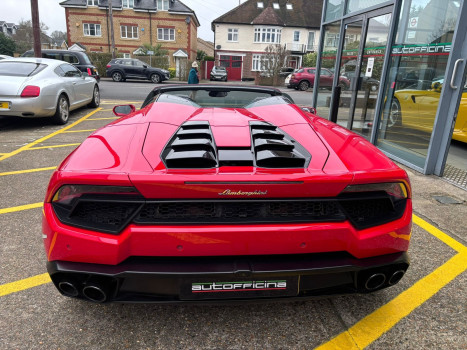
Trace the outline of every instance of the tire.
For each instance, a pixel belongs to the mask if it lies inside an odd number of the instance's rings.
[[[341,82],[337,85],[342,88],[340,89],[342,90],[347,90],[349,87],[343,82]]]
[[[92,100],[88,106],[92,108],[96,108],[99,107],[100,103],[100,92],[98,87],[97,84],[94,88],[93,92],[93,96]]]
[[[391,103],[391,105],[388,119],[387,128],[390,129],[397,126],[401,126],[402,124],[402,116],[401,107],[399,101],[394,97]]]
[[[308,90],[308,89],[310,86],[309,82],[305,80],[304,80],[299,83],[298,88],[299,90],[304,91]]]
[[[61,94],[58,99],[56,110],[56,111],[52,119],[54,123],[59,125],[63,125],[67,123],[69,118],[69,103],[67,98],[65,94]]]
[[[113,81],[117,82],[121,82],[124,81],[124,77],[123,77],[122,73],[117,71],[117,72],[112,73],[112,77]]]
[[[154,83],[157,84],[161,82],[161,76],[156,73],[155,73],[150,76],[150,80]]]

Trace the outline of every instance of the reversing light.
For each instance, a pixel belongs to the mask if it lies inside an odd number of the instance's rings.
[[[105,186],[83,185],[65,185],[60,187],[53,197],[52,202],[67,205],[71,203],[73,199],[78,198],[85,194],[95,194],[100,195],[104,194],[111,195],[139,195],[139,193],[134,187],[116,186]]]
[[[392,197],[396,199],[406,199],[408,196],[407,190],[404,184],[397,182],[392,183],[378,183],[368,184],[354,185],[350,185],[345,188],[342,193],[351,193],[368,192],[372,192],[383,191]]]
[[[38,97],[40,94],[40,87],[31,85],[27,85],[23,90],[20,96],[23,98],[27,98]]]

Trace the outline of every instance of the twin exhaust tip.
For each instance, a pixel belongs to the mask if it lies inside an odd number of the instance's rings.
[[[389,279],[384,273],[377,273],[373,274],[369,277],[367,279],[364,286],[366,290],[371,291],[375,290],[381,287],[385,284],[387,279],[387,284],[392,286],[393,285],[397,284],[402,278],[404,276],[405,272],[404,270],[398,270],[390,274],[388,274]]]
[[[108,294],[107,289],[99,284],[95,283],[89,283],[84,286],[82,290],[82,295],[87,299],[93,302],[98,303],[102,303],[106,301]],[[69,280],[65,280],[58,283],[58,287],[61,292],[66,296],[71,297],[78,297],[79,295],[78,285],[76,282]]]

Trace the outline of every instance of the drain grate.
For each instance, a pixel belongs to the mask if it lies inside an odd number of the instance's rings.
[[[459,169],[451,165],[447,164],[446,164],[443,176],[443,179],[447,180],[447,181],[464,189],[467,190],[467,171],[462,169]]]

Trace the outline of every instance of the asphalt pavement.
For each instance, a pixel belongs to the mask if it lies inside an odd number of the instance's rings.
[[[30,120],[0,117],[0,220],[2,224],[0,247],[0,349],[297,349],[467,349],[467,273],[467,193],[436,176],[424,176],[407,168],[413,187],[414,223],[410,250],[411,266],[399,284],[372,294],[344,296],[297,302],[214,305],[96,304],[61,296],[49,280],[45,268],[46,257],[41,238],[41,205],[49,178],[56,166],[93,131],[116,119],[111,112],[113,105],[142,102],[135,91],[150,91],[154,85],[150,83],[130,83],[113,86],[114,82],[102,82],[101,87],[103,103],[99,109],[82,109],[72,112],[69,123],[64,126],[51,125],[47,120]],[[114,88],[120,92],[106,92]]]

